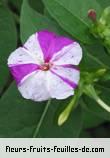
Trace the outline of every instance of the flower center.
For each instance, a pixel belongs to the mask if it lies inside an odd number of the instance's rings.
[[[48,63],[43,63],[45,64],[42,64],[40,68],[41,68],[42,71],[47,71],[51,68],[52,64]]]

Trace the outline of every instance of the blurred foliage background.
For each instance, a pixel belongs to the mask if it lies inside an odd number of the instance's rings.
[[[1,74],[0,81],[0,137],[32,137],[37,124],[38,124],[44,108],[45,102],[39,104],[34,102],[25,100],[21,97],[11,76],[8,70],[7,65],[7,59],[9,55],[15,48],[19,46],[33,33],[38,30],[48,28],[49,30],[57,32],[58,34],[65,35],[78,40],[84,48],[84,55],[83,60],[80,67],[82,71],[86,70],[90,72],[97,70],[99,68],[110,68],[110,58],[107,54],[105,48],[90,34],[88,29],[92,24],[87,15],[88,10],[92,8],[96,10],[99,16],[104,8],[110,5],[110,0],[89,0],[85,1],[79,0],[42,0],[0,0],[0,70]],[[63,126],[59,127],[57,124],[58,115],[64,108],[69,102],[71,98],[66,100],[60,101],[53,100],[45,118],[38,133],[37,137],[80,137],[93,138],[91,137],[100,138],[110,138],[110,114],[105,111],[98,106],[97,103],[88,97],[83,95],[78,107],[72,112],[67,122]],[[100,81],[94,85],[97,89],[102,98],[110,105],[110,80],[107,81]]]

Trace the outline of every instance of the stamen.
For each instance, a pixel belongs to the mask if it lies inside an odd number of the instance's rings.
[[[48,71],[52,65],[53,64],[47,63],[43,63],[45,64],[41,65],[41,67],[40,67],[42,71]]]

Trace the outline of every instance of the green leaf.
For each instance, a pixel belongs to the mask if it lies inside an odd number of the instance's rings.
[[[0,2],[0,74],[1,72],[0,79],[0,92],[7,81],[9,73],[8,71],[7,64],[7,59],[10,53],[16,48],[17,38],[16,28],[12,15],[8,9],[1,3],[3,2]]]
[[[83,98],[83,102],[82,100],[81,104],[83,107],[85,109],[89,111],[97,116],[106,120],[109,120],[110,122],[110,113],[105,110],[98,105],[100,104],[98,104],[92,99],[90,97],[84,96]],[[100,85],[96,86],[97,91],[100,93],[99,95],[102,100],[107,104],[110,106],[110,98],[109,96],[110,92],[110,88],[107,88]]]
[[[89,128],[93,128],[94,126],[94,128],[105,122],[105,120],[104,119],[97,116],[89,111],[85,110],[84,111],[84,119],[83,124],[84,128],[87,128],[85,129]]]
[[[83,71],[91,71],[103,68],[106,68],[106,65],[101,61],[93,54],[92,53],[91,49],[90,51],[86,49],[88,48],[84,47],[83,48],[83,57],[80,64],[80,70]]]
[[[64,30],[70,34],[75,38],[83,42],[84,43],[90,43],[95,41],[95,40],[90,34],[88,30],[90,25],[90,20],[88,18],[88,10],[92,8],[96,10],[99,14],[101,12],[101,8],[99,4],[95,1],[90,0],[86,0],[86,2],[84,2],[81,0],[62,0],[43,0],[44,4],[45,4],[46,8],[54,19],[55,19]]]
[[[54,22],[45,16],[39,13],[32,8],[29,4],[29,0],[24,0],[23,3],[22,7],[20,25],[21,35],[21,39],[23,43],[26,41],[29,36],[37,31],[44,29],[50,29],[48,30],[53,31],[59,33],[61,32],[61,29]]]
[[[97,63],[99,63],[100,64],[102,68],[110,69],[110,57],[106,52],[104,48],[100,43],[96,43],[96,44],[88,46],[85,47],[88,52],[90,55],[91,56],[96,59]]]
[[[42,2],[42,0],[30,0],[29,3],[31,6],[33,8],[39,12],[42,13],[44,12],[44,6]]]
[[[103,9],[108,6],[110,5],[110,0],[96,0],[100,5]]]
[[[89,72],[94,71],[100,69],[109,69],[110,67],[110,58],[108,54],[106,52],[103,46],[100,46],[102,45],[98,43],[93,45],[88,46],[82,45],[83,51],[83,57],[80,64],[80,70],[83,71],[87,71]]]
[[[91,138],[91,136],[90,132],[83,130],[80,135],[80,138]]]
[[[35,130],[38,125],[45,107],[46,103],[47,102],[33,102],[22,98],[17,89],[15,85],[16,84],[12,84],[2,98],[0,102],[0,137],[33,137]],[[67,103],[70,99],[61,101],[56,100],[52,100],[52,101],[43,120],[42,120],[40,128],[38,134],[37,132],[37,137],[50,137],[54,138],[59,137],[78,137],[82,128],[83,119],[82,118],[82,111],[80,106],[72,113],[67,122],[61,127],[60,128],[57,124],[57,120],[62,108],[64,108],[63,105],[67,104]]]
[[[17,11],[19,11],[20,12],[23,0],[15,0],[17,1],[13,0],[7,0],[5,0],[9,2],[7,3],[11,4],[9,5],[17,9]]]

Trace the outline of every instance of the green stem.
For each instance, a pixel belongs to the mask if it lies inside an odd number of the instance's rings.
[[[110,108],[107,104],[102,101],[104,100],[102,100],[98,97],[96,101],[98,104],[108,112],[110,112]]]
[[[104,109],[109,112],[110,112],[110,106],[109,106],[102,100],[100,98],[97,94],[93,86],[91,85],[87,85],[84,90],[85,94],[93,99]]]
[[[46,105],[42,115],[39,121],[39,123],[38,123],[33,135],[33,138],[36,138],[38,134],[42,123],[47,112],[50,104],[51,103],[51,99],[49,100],[48,101]]]

